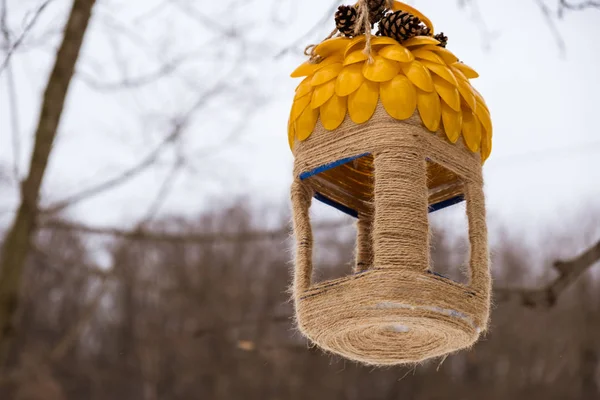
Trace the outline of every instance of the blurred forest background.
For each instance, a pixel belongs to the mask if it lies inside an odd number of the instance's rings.
[[[600,202],[597,197],[583,199],[560,220],[561,233],[540,226],[536,233],[543,245],[534,247],[518,225],[491,212],[489,217],[495,290],[491,330],[473,349],[417,366],[375,369],[350,363],[312,348],[295,329],[288,287],[292,259],[288,203],[267,200],[236,189],[259,160],[239,159],[239,165],[216,162],[214,155],[237,159],[231,148],[256,142],[264,121],[246,126],[277,91],[277,80],[262,73],[268,64],[289,59],[288,67],[300,61],[303,46],[324,36],[330,30],[333,12],[341,2],[315,1],[295,9],[292,1],[258,0],[213,2],[182,0],[131,1],[103,0],[0,0],[0,400],[126,399],[130,400],[201,399],[600,399]],[[318,207],[315,213],[318,277],[324,279],[349,273],[354,249],[352,221]],[[431,216],[434,270],[460,280],[467,247],[464,208]],[[558,51],[547,56],[558,61],[570,50],[560,25],[570,15],[600,16],[600,3],[593,1],[527,1],[545,34],[539,37]],[[449,1],[457,16],[468,13],[469,28],[491,55],[499,33],[488,26],[476,0]],[[277,127],[281,137],[274,152],[288,152],[284,123]],[[437,6],[433,0],[415,3],[425,12]],[[266,187],[278,185],[262,175]]]

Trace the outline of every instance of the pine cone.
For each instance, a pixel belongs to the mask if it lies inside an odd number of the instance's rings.
[[[401,42],[416,36],[420,28],[420,20],[412,14],[400,11],[398,11],[389,14],[382,18],[379,24],[379,28],[377,35],[387,36]]]
[[[441,43],[437,46],[443,47],[445,48],[448,42],[448,37],[442,32],[436,35],[433,37]]]
[[[421,24],[417,33],[417,36],[431,36],[431,32],[430,28],[423,24]]]
[[[367,4],[369,11],[369,20],[372,26],[376,23],[380,21],[387,11],[387,0],[368,0]]]
[[[356,7],[343,5],[338,8],[338,10],[335,15],[336,28],[344,35],[348,37],[354,36],[355,29],[355,25],[357,21],[357,15],[358,13]]]

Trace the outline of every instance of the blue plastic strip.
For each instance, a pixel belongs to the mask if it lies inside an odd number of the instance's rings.
[[[299,177],[302,180],[306,179],[313,176],[325,171],[347,163],[354,160],[365,156],[371,153],[364,153],[362,154],[342,159],[336,161],[328,164],[325,164],[310,171],[301,173]]]
[[[429,213],[432,213],[459,203],[463,202],[466,198],[462,194],[446,200],[429,206]]]
[[[358,212],[337,202],[326,197],[319,193],[315,193],[314,198],[347,214],[355,218],[358,218]]]

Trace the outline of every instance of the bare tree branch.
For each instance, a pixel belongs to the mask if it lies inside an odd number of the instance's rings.
[[[596,1],[592,0],[584,1],[577,3],[573,3],[569,1],[565,0],[559,0],[558,13],[559,17],[563,16],[565,10],[574,11],[582,11],[590,9],[600,9],[600,1]]]
[[[79,193],[70,196],[54,205],[47,208],[41,211],[44,215],[50,215],[61,211],[73,205],[95,196],[119,186],[138,176],[155,163],[163,152],[167,149],[169,144],[176,142],[182,135],[190,119],[195,112],[204,105],[215,95],[224,89],[224,85],[220,83],[203,93],[196,102],[184,115],[174,122],[173,130],[159,145],[136,164],[118,175],[90,188],[86,189]]]
[[[136,17],[133,21],[134,24],[138,24],[148,19],[161,12],[165,6],[167,6],[171,5],[172,0],[166,0],[159,3],[153,7],[149,10],[146,11],[142,14]]]
[[[563,38],[553,17],[551,9],[545,4],[543,0],[535,0],[535,1],[541,12],[549,29],[553,36],[559,49],[559,54],[563,57],[566,53],[566,45]]]
[[[0,66],[0,75],[8,64],[14,52],[21,44],[25,38],[37,21],[45,9],[53,0],[46,0],[41,3],[33,13],[31,18],[25,26],[23,30],[17,39],[9,47],[5,58]],[[3,9],[6,14],[6,5],[4,2]]]
[[[224,26],[214,19],[207,16],[189,3],[178,0],[173,0],[172,4],[183,12],[184,15],[195,20],[212,31],[217,32],[230,39],[237,39],[241,37],[241,32],[231,27]]]
[[[481,35],[482,44],[484,51],[489,51],[491,48],[494,40],[496,40],[500,35],[499,31],[491,30],[489,27],[480,9],[478,1],[472,0],[459,0],[458,3],[459,8],[469,8],[471,11],[471,17],[473,22],[477,27]]]
[[[494,293],[496,301],[503,302],[515,300],[525,307],[538,308],[550,308],[555,305],[560,295],[582,275],[586,271],[600,260],[600,241],[595,245],[574,259],[567,261],[558,261],[553,264],[559,275],[556,279],[545,287],[540,289],[496,289]]]
[[[166,150],[167,146],[178,138],[181,133],[182,126],[176,123],[173,131],[166,137],[149,153],[136,164],[118,175],[98,184],[66,198],[60,201],[56,204],[40,211],[43,215],[49,215],[57,213],[80,202],[121,185],[142,173],[155,163],[161,154]]]
[[[292,51],[297,50],[305,46],[306,40],[320,30],[326,24],[331,21],[332,17],[340,3],[340,0],[334,0],[328,8],[321,19],[316,23],[308,30],[304,34],[298,38],[288,46],[282,49],[279,53],[275,55],[275,59],[278,59]]]
[[[169,76],[173,73],[182,65],[191,58],[189,54],[175,60],[167,62],[159,67],[155,70],[139,76],[133,77],[126,77],[122,80],[111,82],[102,82],[93,77],[89,74],[83,71],[78,71],[77,77],[87,84],[91,89],[102,91],[112,91],[134,89],[139,88],[157,81],[161,78]]]
[[[157,232],[146,229],[140,228],[133,230],[114,228],[95,227],[73,222],[68,222],[57,220],[52,220],[44,223],[39,229],[72,231],[89,234],[97,235],[118,237],[133,240],[179,243],[200,243],[223,242],[235,242],[268,240],[281,239],[290,236],[291,232],[291,226],[285,226],[277,229],[260,231],[239,232],[233,233],[220,232],[212,233],[169,233]],[[335,229],[349,226],[348,221],[334,221],[319,224],[315,224],[314,230],[322,230]]]
[[[155,217],[166,198],[170,192],[175,182],[177,176],[181,170],[183,165],[182,159],[178,159],[167,174],[157,193],[156,197],[149,207],[143,219],[143,221],[149,222]]]

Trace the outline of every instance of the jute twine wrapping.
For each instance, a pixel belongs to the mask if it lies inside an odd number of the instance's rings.
[[[373,365],[385,365],[418,362],[471,346],[487,327],[490,299],[490,281],[482,174],[479,156],[468,151],[462,143],[452,144],[423,128],[417,114],[405,121],[398,121],[390,117],[380,105],[371,120],[358,126],[347,119],[335,132],[328,132],[319,124],[309,139],[295,144],[294,176],[330,162],[368,152],[375,158],[373,213],[359,214],[355,275],[312,285],[312,249],[313,241],[309,217],[309,209],[313,192],[309,180],[303,182],[296,178],[292,186],[294,228],[297,241],[294,292],[297,319],[300,330],[321,348],[354,360]],[[464,285],[429,272],[428,206],[426,158],[458,174],[464,183],[469,225],[470,253],[470,281]]]
[[[356,262],[354,272],[359,273],[365,271],[373,265],[374,256],[372,242],[372,232],[373,220],[372,215],[363,215],[365,214],[359,216],[356,226],[357,231],[356,252]]]

